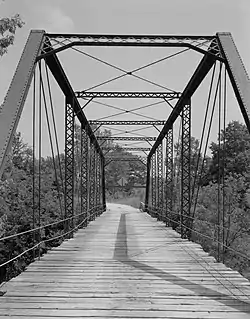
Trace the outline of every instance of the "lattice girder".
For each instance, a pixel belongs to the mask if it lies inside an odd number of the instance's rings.
[[[181,155],[181,209],[180,216],[181,230],[181,234],[183,238],[190,238],[191,234],[191,225],[192,227],[191,218],[191,211],[190,213],[191,205],[191,178],[190,174],[191,172],[190,168],[191,162],[191,104],[189,99],[186,103],[184,108],[182,112],[182,132]]]
[[[167,122],[165,121],[132,121],[134,120],[128,121],[109,121],[107,120],[103,121],[91,120],[89,121],[90,125],[98,125],[96,126],[103,125],[125,125],[123,126],[132,125],[146,125],[144,126],[151,125],[163,125]]]
[[[85,99],[90,98],[88,99],[99,98],[137,98],[135,99],[142,98],[147,98],[151,99],[153,98],[157,99],[161,98],[166,99],[177,99],[181,96],[181,92],[100,92],[82,91],[79,91],[75,92],[77,98],[81,98]]]
[[[127,136],[122,137],[120,136],[114,137],[116,136],[101,136],[97,139],[101,141],[105,140],[116,141],[114,140],[126,141],[124,140],[131,141],[156,141],[156,137],[151,137],[141,136],[143,137],[138,136],[134,137],[136,136],[131,137]]]
[[[101,211],[101,162],[99,154],[97,154],[97,170],[96,168],[97,174],[97,201],[98,211],[98,215],[100,215]]]
[[[65,110],[65,218],[73,217],[74,211],[74,177],[75,173],[74,152],[74,137],[75,119],[74,110],[72,105],[73,101],[66,97]],[[73,219],[72,219],[68,221],[67,220],[65,225],[66,231],[68,231],[73,228]]]
[[[88,211],[89,207],[89,189],[88,185],[89,181],[89,139],[87,134],[84,128],[82,126],[81,131],[81,214],[83,214],[83,219],[86,219],[86,221],[83,226],[87,226],[87,216]]]
[[[194,36],[186,35],[188,36],[172,35],[170,36],[166,35],[108,35],[86,34],[46,34],[51,44],[51,48],[55,54],[56,53],[75,46],[120,46],[125,47],[129,46],[132,47],[178,47],[182,48],[184,47],[192,49],[203,54],[209,53],[213,49],[211,55],[214,55],[217,59],[221,59],[221,52],[217,42],[217,36]],[[40,56],[40,58],[44,57],[46,53]]]
[[[151,196],[152,200],[152,210],[155,211],[157,207],[157,183],[156,166],[156,155],[155,153],[152,157],[151,164],[152,164],[151,168],[152,176],[152,192]]]
[[[164,207],[163,202],[164,202],[163,197],[164,192],[163,189],[164,186],[163,181],[163,150],[162,143],[158,146],[157,151],[157,209],[158,217],[161,221],[163,218],[163,211]]]
[[[96,203],[95,192],[95,180],[96,174],[95,170],[96,164],[95,162],[96,154],[94,145],[91,142],[90,148],[89,161],[90,161],[89,180],[89,192],[90,214],[94,213],[93,212],[93,208],[94,208]],[[92,218],[91,219],[92,221]]]
[[[165,206],[166,204],[165,211],[166,216],[165,220],[168,226],[172,225],[171,221],[172,217],[173,203],[173,176],[174,172],[173,159],[173,128],[172,128],[167,132],[166,139],[166,170],[165,191]]]

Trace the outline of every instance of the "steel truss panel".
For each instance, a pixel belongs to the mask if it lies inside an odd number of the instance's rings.
[[[190,173],[191,173],[190,169],[191,161],[191,104],[189,100],[183,109],[182,114],[182,134],[181,157],[181,211],[180,215],[181,229],[181,237],[190,239],[191,233],[191,225],[192,227],[190,210],[191,200],[191,178]]]
[[[156,139],[156,137],[138,137],[140,136],[136,137],[116,137],[104,136],[100,136],[99,138],[98,136],[98,140],[109,140],[113,141],[116,140],[120,140],[137,141],[155,141]]]
[[[125,47],[129,46],[136,47],[184,47],[190,48],[194,50],[203,54],[206,54],[212,46],[213,50],[209,55],[215,55],[219,60],[220,56],[220,50],[217,44],[217,40],[216,36],[186,36],[152,35],[108,35],[86,34],[45,34],[51,42],[51,47],[54,53],[59,52],[71,47],[76,46],[120,46]],[[40,58],[44,57],[46,55],[44,53]]]
[[[181,94],[181,92],[96,92],[77,91],[75,94],[77,98],[82,98],[84,99],[89,98],[93,99],[94,98],[159,98],[168,99],[168,98],[172,99],[176,99],[180,98]]]
[[[32,31],[29,36],[21,57],[19,62],[15,73],[10,85],[6,96],[0,110],[0,179],[4,170],[4,166],[7,160],[7,156],[11,148],[13,137],[15,133],[24,105],[30,85],[33,75],[35,66],[35,62],[37,57],[40,52],[43,42],[45,31]]]
[[[165,220],[167,225],[172,225],[171,219],[173,207],[173,169],[174,171],[173,162],[173,128],[172,128],[167,132],[166,139],[166,169],[165,190],[165,200],[166,210],[165,212],[166,216]]]
[[[236,46],[233,40],[231,33],[216,33],[223,53],[226,61],[227,70],[235,93],[237,99],[246,124],[250,133],[250,80],[248,74],[240,56]]]
[[[162,143],[158,146],[157,151],[157,193],[157,207],[158,217],[161,221],[162,220],[163,214],[164,205],[163,204],[163,193],[164,195],[163,186],[164,188],[163,179],[163,152]]]
[[[75,122],[74,109],[71,101],[66,98],[65,109],[65,218],[73,217],[74,211],[74,177],[75,173],[74,152],[74,132]],[[73,228],[73,219],[68,221],[67,221],[65,225],[66,231]]]
[[[81,214],[83,214],[83,219],[86,219],[86,222],[84,222],[84,226],[87,226],[87,215],[89,207],[89,155],[89,139],[87,134],[85,130],[81,126]]]
[[[163,125],[167,122],[165,121],[99,121],[91,120],[89,121],[90,125],[125,125],[123,126],[132,125],[146,125],[144,126],[151,125]]]

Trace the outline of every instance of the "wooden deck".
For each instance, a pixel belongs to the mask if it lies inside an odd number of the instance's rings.
[[[108,210],[89,225],[87,229],[80,230],[73,239],[64,242],[61,246],[54,249],[37,261],[30,265],[27,270],[4,286],[7,292],[4,296],[0,297],[0,318],[34,318],[38,319],[73,318],[220,318],[234,319],[250,318],[250,283],[238,273],[215,261],[196,244],[182,239],[176,232],[168,228],[148,215],[128,206],[109,204]]]

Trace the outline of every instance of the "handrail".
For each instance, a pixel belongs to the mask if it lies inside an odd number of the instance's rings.
[[[52,223],[38,227],[22,232],[15,234],[0,238],[0,242],[5,240],[17,237],[23,235],[27,235],[25,234],[31,233],[38,230],[43,229],[47,227],[48,227],[64,222],[73,219],[82,215],[86,213],[87,212],[83,212],[83,213],[75,215],[71,217],[66,218]],[[96,208],[95,206],[94,208]],[[91,208],[90,210],[92,210]]]
[[[191,231],[196,233],[197,234],[201,235],[201,236],[211,240],[222,245],[225,249],[226,248],[231,251],[237,254],[243,258],[248,259],[246,260],[250,261],[250,257],[242,253],[237,251],[221,242],[213,238],[199,232],[198,231],[183,224],[182,225],[186,226],[185,227],[185,228]],[[181,222],[179,221],[174,220],[166,216],[163,217],[165,218],[180,225],[181,226]],[[149,209],[149,210],[157,215],[160,215],[159,212],[156,211],[150,208]],[[172,212],[175,214],[177,213]]]
[[[197,217],[190,216],[185,214],[182,214],[182,217],[186,217],[188,219],[193,221],[193,222],[197,220],[202,222],[208,225],[211,225],[217,228],[223,229],[225,230],[229,230],[229,228],[225,226],[221,225],[215,224],[206,220],[201,219]],[[180,214],[176,212],[172,211],[171,210],[171,214],[175,215],[180,216]],[[153,208],[150,206],[149,205],[148,209],[153,211],[155,212]],[[176,221],[175,222],[175,223],[179,223],[180,225],[180,222]],[[160,209],[159,206],[158,208]]]
[[[41,241],[30,248],[27,249],[23,252],[9,260],[1,264],[0,263],[0,268],[14,261],[30,251],[31,251],[38,247],[43,243],[45,243],[59,238],[65,236],[69,234],[80,227],[84,222],[94,215],[95,215],[96,212],[95,212],[90,215],[84,218],[84,220],[82,221],[75,227],[69,231],[58,236],[53,237],[53,238],[46,239]],[[86,212],[82,213],[58,222],[57,223],[66,221],[67,220],[74,218],[81,215],[85,214]],[[87,213],[92,211],[93,210],[97,209],[95,208],[100,208],[100,206],[96,206],[87,211]],[[53,225],[54,223],[41,227],[40,227],[35,230],[39,229]],[[20,235],[20,232],[19,234],[16,235]]]

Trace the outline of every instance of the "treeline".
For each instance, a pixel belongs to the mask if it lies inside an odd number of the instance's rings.
[[[38,184],[37,159],[35,165],[36,170],[34,176],[34,170],[32,150],[27,144],[23,143],[20,132],[14,138],[12,150],[0,183],[0,238],[28,231],[34,228],[54,222],[63,218],[63,212],[60,210],[59,199],[62,200],[63,195],[62,182],[56,184],[55,173],[52,158],[42,158],[41,165],[41,185],[40,200],[41,214],[39,222],[38,209]],[[25,251],[30,249],[39,242],[47,238],[51,238],[62,233],[63,229],[63,224],[59,224],[35,232],[31,232],[17,237],[0,241],[0,264],[4,263]],[[43,254],[52,246],[59,245],[63,239],[57,239],[44,244],[34,250],[31,250],[16,260],[0,268],[0,282],[5,281],[18,274],[39,254]],[[35,189],[33,194],[33,179],[35,176]],[[60,158],[56,158],[57,166]]]
[[[225,130],[221,130],[220,141],[211,143],[210,147],[211,153],[211,157],[203,158],[199,151],[199,141],[192,137],[191,158],[191,182],[193,199],[191,209],[191,214],[194,218],[192,237],[191,239],[202,244],[203,248],[220,261],[224,261],[226,265],[237,270],[242,273],[245,277],[250,278],[250,135],[245,125],[235,121],[229,123]],[[178,184],[175,193],[175,200],[174,213],[179,214],[180,210],[179,191]],[[175,167],[179,167],[180,155],[175,158]],[[195,181],[195,173],[198,166],[198,174]],[[199,165],[197,165],[198,158],[200,158]]]

